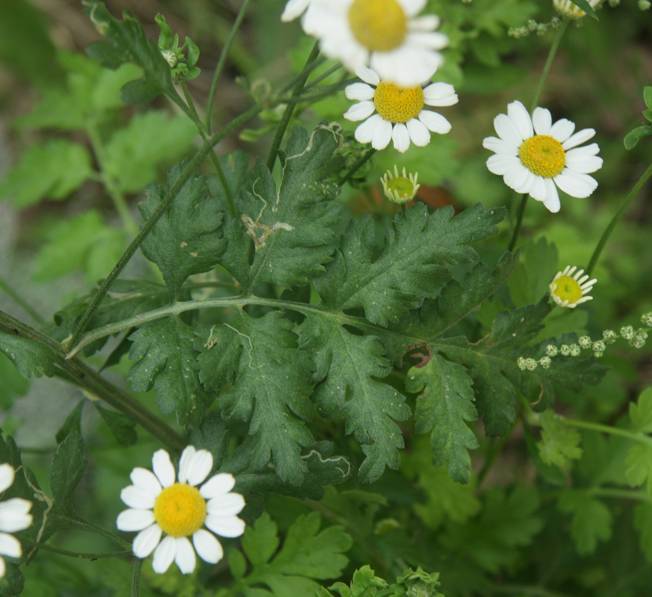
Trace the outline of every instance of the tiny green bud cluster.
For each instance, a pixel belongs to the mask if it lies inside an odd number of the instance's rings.
[[[518,27],[513,27],[509,29],[508,34],[509,36],[517,39],[526,37],[532,34],[535,34],[541,36],[545,35],[548,31],[556,29],[560,26],[561,21],[558,17],[554,17],[548,22],[539,22],[531,18],[526,25]]]
[[[172,76],[175,81],[185,81],[194,79],[199,76],[200,70],[197,66],[200,53],[198,46],[194,43],[190,37],[186,37],[183,44],[180,44],[180,39],[178,34],[174,33],[163,15],[159,14],[154,18],[159,27],[160,32],[158,40],[158,46],[162,56],[168,64],[171,70]]]

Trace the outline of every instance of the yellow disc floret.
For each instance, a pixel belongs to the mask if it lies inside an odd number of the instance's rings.
[[[412,87],[400,87],[392,83],[386,82],[380,82],[376,88],[374,96],[374,103],[377,111],[380,116],[387,121],[394,123],[404,123],[418,116],[424,106],[424,94],[423,90],[420,86]]]
[[[202,527],[206,516],[206,502],[196,488],[186,484],[176,483],[162,491],[157,498],[154,507],[154,516],[157,523],[164,532],[173,537],[182,537],[189,536]]]
[[[580,301],[583,297],[584,293],[578,280],[568,275],[562,275],[552,282],[551,292],[562,304],[574,305]]]
[[[349,25],[354,36],[359,43],[370,51],[385,52],[393,50],[402,44],[407,34],[408,26],[407,16],[398,0],[353,0],[348,12]]]
[[[546,178],[552,178],[560,174],[563,170],[566,164],[566,154],[561,143],[551,136],[547,135],[535,135],[522,143],[519,149],[519,156],[521,161],[530,171],[539,176]]]

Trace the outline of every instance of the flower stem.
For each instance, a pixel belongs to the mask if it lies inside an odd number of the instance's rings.
[[[242,23],[251,0],[243,0],[241,7],[225,42],[214,71],[211,83],[208,100],[207,99],[206,120],[205,129],[210,135],[213,125],[213,116],[215,104],[215,98],[220,77],[225,67],[227,58],[230,52],[238,31]]]
[[[648,446],[652,446],[652,437],[634,431],[592,422],[575,419],[560,417],[560,422],[568,426],[591,431],[622,437]]]
[[[272,143],[267,161],[267,165],[270,171],[273,169],[282,141],[286,131],[296,107],[296,102],[288,102]],[[310,74],[312,65],[319,53],[319,45],[317,41],[313,47],[297,80],[293,87],[291,99],[297,99],[301,94]]]
[[[368,150],[358,159],[344,176],[341,181],[341,185],[348,183],[353,178],[356,173],[361,168],[372,158],[376,151],[376,150],[372,148]]]
[[[549,51],[545,64],[537,85],[530,107],[530,112],[533,112],[540,100],[545,84],[547,81],[564,35],[569,25],[569,20],[565,19],[557,30]],[[524,194],[521,199],[518,209],[516,221],[508,249],[511,253],[515,248],[519,237],[528,200],[528,195]]]
[[[129,550],[125,550],[113,552],[101,553],[76,552],[52,546],[47,544],[39,545],[39,550],[43,550],[69,557],[91,560],[105,559],[107,558],[132,559],[132,552]]]
[[[620,220],[631,204],[652,176],[652,164],[644,172],[627,195],[618,209],[607,227],[604,231],[593,252],[586,270],[587,274],[591,274],[595,268],[606,245],[610,237]]]

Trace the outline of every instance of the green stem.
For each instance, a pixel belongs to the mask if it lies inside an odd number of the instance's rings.
[[[256,116],[262,109],[259,105],[254,105],[232,121],[219,132],[212,135],[209,140],[181,172],[178,177],[161,202],[159,206],[145,223],[138,234],[129,245],[108,276],[103,280],[89,305],[76,326],[70,341],[70,345],[75,345],[89,323],[94,313],[101,303],[111,286],[161,217],[167,211],[182,188],[203,161],[212,151],[214,146],[230,133]]]
[[[341,181],[341,185],[348,183],[353,177],[357,171],[361,168],[372,158],[376,151],[376,150],[372,148],[368,150],[358,159],[344,176]]]
[[[645,502],[648,503],[652,503],[652,498],[644,492],[640,491],[620,489],[596,487],[590,489],[589,493],[597,497],[601,497]]]
[[[634,431],[592,422],[562,417],[560,417],[560,421],[566,425],[577,428],[621,437],[652,447],[652,437]]]
[[[131,597],[139,597],[140,593],[141,570],[142,566],[142,560],[136,558],[133,562],[132,569],[131,592]]]
[[[215,104],[215,98],[219,80],[226,64],[227,58],[230,52],[238,31],[243,21],[250,2],[250,0],[243,0],[241,7],[225,42],[214,71],[211,83],[207,104],[205,129],[209,134],[212,130],[213,124],[213,115]]]
[[[36,323],[43,323],[44,321],[43,317],[21,296],[11,287],[7,281],[0,277],[0,289],[4,292],[33,319]]]
[[[131,549],[131,544],[119,535],[87,521],[62,515],[61,520],[69,525],[84,531],[99,534],[125,548],[126,549]]]
[[[282,141],[293,114],[296,106],[296,102],[288,102],[272,143],[267,161],[267,165],[270,171],[273,169]],[[301,94],[310,74],[310,66],[318,56],[319,52],[319,44],[317,41],[313,47],[299,76],[293,88],[292,95],[292,99],[297,99]]]
[[[602,235],[595,248],[586,269],[587,274],[591,274],[595,268],[606,245],[611,235],[622,217],[643,188],[652,177],[652,164],[644,172],[638,180],[625,198]]]
[[[185,443],[182,437],[166,423],[153,414],[127,393],[110,383],[80,360],[76,358],[67,359],[59,343],[53,339],[0,311],[0,331],[32,341],[51,351],[57,375],[96,396],[108,404],[132,418],[164,444],[173,450],[179,450],[184,447]]]
[[[212,150],[209,154],[209,158],[216,172],[221,185],[224,191],[228,209],[231,216],[236,218],[237,212],[234,200],[233,195],[218,157]],[[201,120],[195,106],[194,101],[186,83],[184,81],[181,85],[184,97],[189,109],[188,115],[195,125],[205,144],[209,141],[208,132]]]
[[[530,107],[530,112],[533,112],[538,105],[546,82],[550,73],[564,35],[569,25],[570,21],[565,19],[557,30],[551,46],[541,75],[538,82]],[[511,253],[515,248],[519,237],[528,200],[528,195],[524,194],[521,199],[519,206],[515,225],[508,249]]]
[[[100,553],[76,552],[52,546],[47,544],[43,544],[38,547],[39,550],[43,550],[69,557],[82,559],[95,560],[109,558],[129,559],[133,558],[131,550],[126,550],[114,552]]]

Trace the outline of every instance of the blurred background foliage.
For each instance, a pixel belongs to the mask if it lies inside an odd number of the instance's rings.
[[[46,319],[105,275],[122,252],[136,227],[135,205],[144,188],[199,143],[193,123],[160,100],[145,107],[125,106],[119,93],[122,85],[138,76],[138,68],[127,65],[113,72],[102,68],[83,53],[99,36],[76,0],[6,0],[0,3],[0,276],[28,300],[37,313],[29,313],[8,294],[0,293],[0,306],[19,315]],[[413,504],[427,529],[439,534],[429,563],[442,573],[446,594],[492,594],[490,579],[506,574],[571,589],[566,595],[648,595],[652,575],[631,528],[632,509],[618,508],[606,513],[580,497],[565,506],[576,515],[572,527],[578,550],[569,540],[566,551],[552,553],[545,545],[558,546],[558,533],[570,533],[568,517],[524,490],[505,490],[500,487],[532,475],[532,454],[523,451],[523,437],[515,434],[484,485],[493,488],[479,497],[474,486],[458,486],[431,464],[427,450],[414,445],[400,473],[389,474],[367,495],[330,495],[332,510],[342,509],[362,527],[383,537],[379,546],[393,556],[419,548],[419,538],[408,537],[385,507],[388,502]],[[530,201],[525,223],[527,233],[510,289],[515,307],[537,301],[556,271],[567,264],[586,264],[598,238],[625,194],[652,157],[652,144],[644,139],[632,152],[624,149],[623,136],[641,122],[642,86],[652,84],[652,13],[640,11],[635,0],[625,0],[617,7],[605,6],[598,21],[584,19],[568,31],[541,100],[555,118],[568,117],[580,127],[595,127],[605,164],[597,194],[586,200],[566,199],[558,216]],[[446,63],[436,78],[455,84],[462,101],[446,113],[453,124],[452,134],[402,156],[390,149],[380,154],[343,197],[357,211],[388,212],[377,179],[394,163],[420,172],[420,199],[434,206],[503,205],[512,200],[507,188],[486,170],[481,140],[492,132],[492,119],[514,98],[528,104],[546,56],[550,35],[509,36],[508,32],[534,19],[545,24],[553,18],[552,3],[541,0],[430,0],[432,11],[440,15],[451,41]],[[618,228],[596,273],[599,281],[589,308],[550,319],[546,335],[573,332],[599,336],[603,330],[634,322],[652,305],[651,189],[648,185]],[[295,25],[280,24],[281,0],[255,0],[234,46],[218,91],[215,119],[221,123],[238,114],[252,96],[263,97],[288,75],[299,70],[312,44]],[[49,378],[32,386],[0,355],[0,404],[5,432],[13,432],[37,474],[47,471],[52,434],[80,397],[75,390]],[[213,68],[240,5],[234,0],[113,0],[108,3],[115,15],[128,9],[144,23],[150,38],[159,36],[153,16],[161,12],[181,39],[189,34],[201,50],[198,76],[188,83],[198,105],[205,106]],[[94,429],[89,452],[93,455],[80,492],[79,508],[85,517],[112,526],[120,506],[117,497],[133,465],[145,463],[156,445],[145,435],[131,448],[120,447],[88,408],[84,424]],[[568,398],[574,412],[614,424],[624,416],[629,401],[652,382],[651,350],[636,351],[619,345],[608,352],[609,375],[587,394]],[[42,597],[62,594],[55,587],[65,586],[69,595],[128,595],[127,567],[122,561],[77,562],[52,554],[32,564],[24,594]],[[264,157],[280,112],[270,110],[251,128],[222,142],[221,154],[239,147]],[[320,121],[336,121],[351,135],[354,128],[341,117],[348,104],[341,94],[316,103],[297,117],[310,128]],[[193,581],[170,573],[163,583],[146,571],[147,590],[153,594],[193,595]],[[590,478],[592,459],[618,453],[618,445],[587,434],[582,468]],[[266,506],[283,530],[288,527],[289,500],[274,497]],[[102,540],[71,533],[65,545],[89,550],[107,548]],[[652,516],[636,516],[650,528],[642,548],[652,557]],[[126,274],[147,272],[144,260],[134,259]],[[594,515],[584,528],[577,514],[592,506]],[[539,533],[538,548],[524,557],[522,549]],[[548,506],[545,528],[535,509]]]

